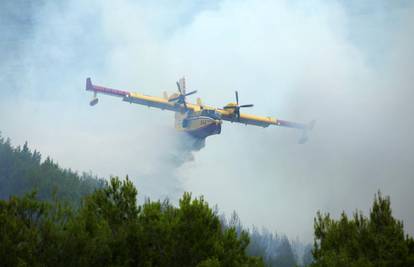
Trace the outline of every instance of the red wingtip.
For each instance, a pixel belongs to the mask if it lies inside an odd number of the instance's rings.
[[[86,80],[86,90],[88,90],[93,91],[94,89],[92,84],[91,79],[89,76]]]

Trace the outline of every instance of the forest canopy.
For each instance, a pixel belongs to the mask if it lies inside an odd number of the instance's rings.
[[[314,222],[315,238],[313,252],[313,256],[315,261],[312,266],[379,266],[400,267],[414,266],[414,242],[412,237],[405,235],[402,221],[395,219],[392,214],[390,198],[382,196],[379,191],[375,198],[368,218],[357,210],[350,219],[344,212],[338,220],[332,219],[329,214],[323,214],[318,212]]]
[[[343,212],[339,219],[331,218],[330,214],[317,213],[314,224],[315,231],[313,249],[303,244],[289,241],[286,236],[272,233],[264,229],[260,231],[255,227],[250,229],[243,227],[235,212],[228,221],[207,203],[203,197],[194,197],[189,193],[184,193],[177,205],[172,205],[168,200],[146,201],[140,205],[137,200],[138,191],[128,177],[123,180],[113,177],[108,181],[86,173],[81,175],[69,169],[64,169],[48,157],[42,162],[40,152],[30,150],[27,143],[20,147],[13,147],[9,139],[0,138],[0,256],[2,266],[201,266],[372,266],[414,266],[414,239],[404,233],[403,222],[393,217],[390,198],[382,196],[380,192],[376,195],[368,217],[357,211],[350,218]]]
[[[79,175],[75,172],[62,168],[48,157],[42,162],[40,152],[30,150],[26,142],[23,147],[12,147],[10,139],[6,140],[0,136],[0,199],[0,246],[0,258],[5,266],[106,266],[110,265],[123,266],[264,266],[262,258],[247,255],[246,248],[249,244],[249,237],[248,233],[222,221],[217,212],[212,210],[202,197],[194,198],[188,193],[184,193],[177,208],[167,201],[147,201],[140,206],[137,201],[138,192],[128,177],[122,181],[116,177],[111,178],[108,182],[88,174]]]
[[[22,198],[12,197],[7,201],[0,201],[0,223],[1,227],[0,242],[0,256],[5,266],[167,266],[265,266],[260,258],[246,255],[245,251],[249,243],[249,235],[245,232],[237,233],[235,227],[222,227],[219,218],[202,198],[193,198],[190,193],[185,193],[179,202],[179,206],[175,207],[167,201],[146,202],[142,205],[137,205],[137,190],[128,178],[124,182],[114,176],[105,188],[99,189],[87,196],[76,211],[58,202],[48,203],[37,200],[34,193],[26,195]]]
[[[0,135],[0,199],[7,199],[10,195],[18,196],[22,196],[35,190],[37,198],[41,200],[52,200],[54,195],[59,199],[67,202],[74,206],[79,206],[82,197],[92,193],[96,188],[101,188],[105,185],[105,181],[87,173],[79,174],[69,169],[64,169],[48,157],[42,162],[42,155],[36,150],[32,152],[29,148],[27,142],[22,146],[12,147],[10,139],[5,139]]]

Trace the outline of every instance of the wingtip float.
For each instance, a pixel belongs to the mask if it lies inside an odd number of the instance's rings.
[[[264,127],[272,125],[297,129],[302,131],[299,143],[302,144],[307,142],[309,133],[313,128],[315,124],[314,120],[307,124],[300,123],[282,120],[270,117],[258,116],[240,112],[240,108],[246,108],[253,107],[253,104],[239,105],[239,95],[237,91],[235,93],[236,102],[232,102],[221,108],[204,105],[199,98],[195,104],[186,101],[186,97],[196,93],[197,91],[186,92],[186,86],[185,79],[181,78],[177,83],[178,93],[174,93],[170,96],[166,93],[161,97],[148,96],[143,94],[105,87],[92,84],[91,78],[86,78],[86,90],[93,92],[93,98],[90,102],[91,106],[97,105],[98,101],[97,94],[104,94],[117,97],[121,97],[123,101],[175,112],[175,126],[176,130],[187,133],[200,141],[204,145],[205,140],[209,135],[221,134],[221,126],[223,121],[227,121]]]

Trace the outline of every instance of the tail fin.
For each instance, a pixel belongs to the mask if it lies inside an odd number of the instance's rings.
[[[97,96],[97,92],[93,86],[92,81],[91,83],[91,79],[89,76],[86,80],[86,87],[85,89],[89,91],[93,91],[94,92],[94,96],[92,100],[91,100],[89,104],[91,105],[89,106],[93,106],[97,104],[99,100],[98,100]]]
[[[92,84],[91,79],[89,76],[86,80],[86,87],[85,89],[89,91],[94,91],[93,85]]]
[[[308,134],[314,127],[316,123],[316,122],[317,121],[313,120],[302,130],[302,134],[300,139],[299,140],[299,144],[303,144],[307,142],[309,138],[308,139]]]

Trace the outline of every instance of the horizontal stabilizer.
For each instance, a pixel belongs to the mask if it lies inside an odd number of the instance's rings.
[[[316,122],[315,120],[312,120],[309,124],[304,127],[302,133],[301,138],[299,140],[299,144],[303,144],[307,142],[309,138],[308,135],[309,132],[313,129]]]

